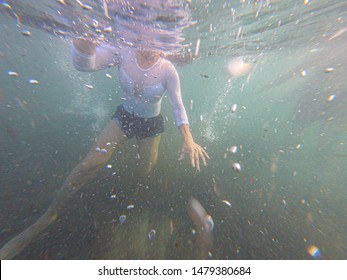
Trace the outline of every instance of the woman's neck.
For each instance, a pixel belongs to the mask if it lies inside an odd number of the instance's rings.
[[[151,68],[159,59],[160,58],[160,54],[158,52],[143,50],[136,50],[135,52],[137,64],[142,68],[145,69]]]

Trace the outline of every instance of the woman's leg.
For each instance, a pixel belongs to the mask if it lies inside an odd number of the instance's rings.
[[[64,203],[67,197],[71,195],[78,190],[83,187],[84,184],[95,177],[100,169],[107,163],[114,151],[115,151],[128,139],[117,123],[112,118],[96,139],[90,150],[84,159],[74,168],[65,181],[61,189],[57,193],[50,207],[58,210]]]
[[[136,172],[137,176],[142,177],[140,178],[147,177],[150,172],[152,171],[156,164],[157,163],[159,146],[161,138],[161,134],[156,136],[138,140],[139,150],[138,149],[139,157],[136,168]]]
[[[49,225],[57,219],[59,210],[64,206],[69,197],[78,190],[89,180],[96,176],[99,169],[108,161],[112,154],[120,145],[124,143],[127,139],[120,127],[114,120],[111,120],[97,138],[94,144],[89,152],[82,162],[77,165],[68,176],[60,190],[56,193],[52,202],[44,214],[33,224],[21,233],[5,244],[0,250],[0,259],[8,259],[12,258],[18,254],[34,239]],[[96,151],[98,147],[101,151]]]

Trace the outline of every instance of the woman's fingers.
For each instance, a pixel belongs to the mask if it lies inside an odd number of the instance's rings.
[[[196,167],[195,162],[194,151],[191,151],[190,154],[191,165],[194,167]]]
[[[184,160],[185,152],[184,146],[181,150],[180,157],[179,155],[178,161],[182,160],[183,158]]]
[[[205,157],[206,156],[209,160],[210,158],[206,151],[202,148],[202,151]]]
[[[200,160],[204,166],[207,166],[206,158],[209,159],[211,159],[210,158],[207,153],[203,148],[196,144],[195,145],[188,147],[183,147],[180,155],[179,160],[181,160],[184,158],[184,154],[187,153],[188,153],[190,158],[191,164],[197,171],[200,171]]]
[[[205,167],[207,165],[204,153],[201,152],[200,156]]]
[[[207,165],[206,158],[210,159],[209,158],[209,157],[206,151],[201,147],[199,147],[198,151],[197,151],[199,155],[200,158],[201,156],[201,159],[205,167]]]
[[[197,152],[195,155],[195,159],[196,165],[195,163],[196,167],[196,170],[199,171],[200,171],[200,166],[199,155]]]

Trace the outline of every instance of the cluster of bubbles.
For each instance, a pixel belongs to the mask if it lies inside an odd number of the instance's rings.
[[[0,13],[5,13],[16,19],[19,25],[24,25],[33,27],[55,35],[61,37],[83,37],[97,41],[102,40],[112,44],[124,44],[136,47],[144,47],[154,49],[165,52],[173,53],[181,50],[183,46],[184,36],[183,30],[195,24],[191,17],[189,1],[179,0],[168,0],[164,1],[160,0],[143,1],[135,0],[125,0],[94,1],[90,0],[76,1],[59,0],[46,2],[47,1],[19,0],[10,4],[4,1],[0,7]],[[21,33],[26,36],[32,35],[28,32]]]

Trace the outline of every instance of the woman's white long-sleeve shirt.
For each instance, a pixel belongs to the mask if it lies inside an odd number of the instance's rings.
[[[169,61],[163,58],[159,58],[157,62],[148,69],[144,69],[139,66],[136,60],[135,49],[128,47],[119,48],[104,44],[96,47],[96,53],[92,55],[83,54],[74,47],[72,49],[72,57],[73,63],[78,70],[83,71],[95,71],[118,65],[119,73],[119,77],[122,93],[123,106],[129,112],[139,117],[146,118],[154,117],[160,114],[162,100],[166,91],[175,117],[177,127],[183,124],[189,124],[185,108],[182,102],[180,80],[178,74],[174,65]]]

